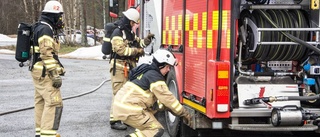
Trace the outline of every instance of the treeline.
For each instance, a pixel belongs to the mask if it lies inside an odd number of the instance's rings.
[[[104,23],[109,22],[110,18],[107,13],[108,12],[109,0],[58,0],[63,6],[64,14],[63,18],[65,23],[65,32],[69,32],[72,30],[80,30],[83,32],[85,32],[87,26],[93,26],[91,27],[102,29],[104,25]],[[16,34],[18,24],[21,22],[32,23],[37,21],[45,4],[49,0],[1,0],[0,5],[0,33],[5,35]],[[122,12],[126,4],[126,0],[118,0],[120,12],[121,10]]]

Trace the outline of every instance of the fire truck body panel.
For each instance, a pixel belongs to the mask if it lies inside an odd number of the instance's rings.
[[[206,51],[206,29],[203,24],[206,24],[206,17],[202,18],[202,13],[206,13],[206,5],[200,4],[206,1],[202,0],[197,3],[194,1],[186,1],[186,9],[191,13],[186,13],[185,18],[185,30],[184,34],[185,38],[184,51],[184,58],[185,66],[183,71],[184,73],[184,88],[183,90],[187,93],[192,93],[196,99],[205,98],[206,84],[206,60],[207,56]]]
[[[144,21],[141,27],[143,32],[140,36],[145,36],[149,31],[156,34],[156,43],[153,49],[164,48],[172,51],[177,58],[178,65],[170,72],[169,88],[185,107],[194,115],[193,120],[195,130],[204,128],[219,129],[227,128],[235,130],[264,131],[312,131],[320,129],[311,122],[318,120],[311,118],[320,115],[320,101],[306,101],[306,98],[319,96],[320,84],[318,56],[312,56],[308,44],[314,45],[319,44],[319,12],[319,7],[312,4],[318,0],[303,1],[287,0],[271,0],[262,4],[253,4],[256,0],[151,0],[140,5],[143,15],[142,20],[152,15],[153,20]],[[175,130],[180,127],[176,123],[177,118],[166,112],[171,119],[167,120],[168,130]],[[283,25],[277,28],[268,20],[272,20]],[[288,35],[293,35],[302,41],[298,41]],[[172,136],[176,135],[176,131],[169,131]],[[313,48],[315,54],[320,52]],[[157,17],[161,12],[161,20]]]
[[[178,71],[178,73],[183,72],[183,79],[184,83],[179,83],[179,86],[184,85],[183,90],[179,88],[179,91],[184,91],[187,96],[192,94],[190,99],[192,98],[194,102],[201,102],[192,105],[198,106],[202,113],[209,113],[208,115],[213,118],[214,116],[229,117],[228,110],[225,114],[213,112],[212,107],[207,107],[208,111],[204,109],[206,105],[213,106],[213,109],[220,108],[220,109],[229,110],[228,100],[229,96],[228,93],[222,93],[227,91],[220,91],[219,95],[224,94],[224,96],[220,96],[223,104],[213,105],[212,101],[205,102],[210,95],[213,101],[213,95],[216,95],[216,91],[214,85],[216,85],[215,75],[209,76],[211,74],[216,74],[215,70],[218,66],[219,62],[216,62],[217,56],[218,42],[217,38],[218,34],[218,8],[216,5],[217,1],[185,1],[185,3],[182,1],[164,1],[163,19],[162,22],[163,25],[162,44],[174,49],[180,46],[183,46],[184,53],[182,61],[184,66],[188,66]],[[230,40],[227,35],[230,35],[230,22],[227,22],[231,15],[227,12],[231,7],[225,6],[224,14],[222,15],[223,23],[221,33],[221,39],[220,43],[224,43],[219,48],[223,51],[220,58],[225,60],[229,60],[230,44]],[[182,102],[191,103],[190,101],[186,100]],[[185,5],[185,11],[181,8]],[[223,72],[228,74],[229,70]],[[213,84],[206,84],[210,81]],[[186,16],[182,16],[184,12]],[[220,62],[225,65],[225,62]],[[218,101],[215,98],[214,101]],[[200,104],[202,103],[208,103],[206,104]]]

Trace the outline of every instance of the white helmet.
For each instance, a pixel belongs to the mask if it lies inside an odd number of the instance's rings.
[[[139,21],[140,15],[138,11],[139,10],[137,10],[133,8],[129,8],[129,9],[123,12],[122,13],[130,20],[135,22],[136,23],[140,22]]]
[[[174,55],[169,51],[164,49],[158,49],[153,55],[153,56],[158,62],[159,63],[166,63],[172,66],[176,65],[176,59]]]
[[[45,4],[44,10],[41,12],[52,13],[63,13],[63,8],[61,4],[59,4],[61,3],[55,0],[51,0],[49,1]]]

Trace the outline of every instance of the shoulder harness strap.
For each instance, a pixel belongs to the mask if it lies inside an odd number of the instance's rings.
[[[53,32],[53,29],[51,25],[46,22],[42,21],[39,22],[43,24],[44,24],[50,27]]]

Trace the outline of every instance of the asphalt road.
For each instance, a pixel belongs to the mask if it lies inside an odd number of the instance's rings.
[[[129,128],[125,131],[111,130],[109,123],[109,111],[111,100],[111,87],[110,82],[105,82],[103,85],[103,81],[110,79],[108,60],[93,60],[63,59],[62,57],[61,61],[66,69],[66,74],[63,78],[63,83],[61,90],[63,98],[67,98],[72,96],[81,94],[92,91],[97,88],[97,90],[89,94],[76,98],[68,99],[63,101],[64,107],[60,127],[58,131],[62,137],[122,137],[133,132],[134,128]],[[33,98],[34,90],[30,72],[26,66],[21,68],[17,65],[20,63],[14,59],[14,55],[0,54],[0,114],[10,111],[25,108],[33,107]],[[34,109],[29,109],[27,110],[0,116],[0,137],[29,137],[34,136]],[[165,133],[164,137],[168,137],[167,133]],[[161,117],[161,113],[157,115]],[[100,88],[97,87],[102,84]]]
[[[128,134],[132,133],[134,129],[130,127],[124,131],[111,130],[109,123],[109,111],[111,100],[111,87],[110,82],[103,82],[110,79],[108,60],[91,60],[69,59],[62,58],[61,60],[66,69],[66,74],[63,78],[63,83],[61,90],[63,98],[67,98],[89,92],[93,92],[76,98],[67,99],[63,101],[64,105],[60,128],[58,131],[62,137],[123,137]],[[30,137],[34,136],[34,123],[33,98],[34,90],[30,72],[29,72],[27,67],[20,68],[17,61],[14,59],[14,55],[0,54],[0,137]],[[232,134],[228,133],[227,134],[234,137],[240,136],[249,137],[272,137],[276,136],[287,137],[295,137],[290,133],[255,132],[242,132],[232,131]],[[202,134],[204,136],[226,136],[220,130],[218,134],[214,133]],[[25,108],[32,108],[22,111],[3,115],[4,113]],[[157,115],[160,122],[164,125],[163,112]],[[169,137],[166,132],[162,137]]]

